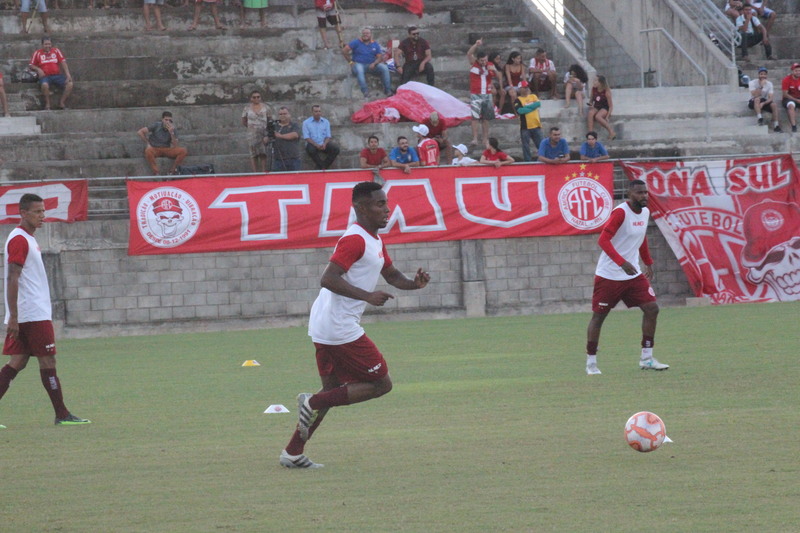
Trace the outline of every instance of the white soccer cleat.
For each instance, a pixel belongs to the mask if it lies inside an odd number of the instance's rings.
[[[289,455],[285,449],[281,452],[280,459],[280,465],[289,468],[315,469],[325,467],[321,464],[315,463],[309,459],[304,454],[296,455]]]
[[[601,374],[601,372],[596,363],[587,363],[586,366],[586,371],[587,375],[597,375]]]
[[[661,363],[654,358],[652,357],[646,359],[640,360],[639,365],[641,369],[646,370],[646,369],[659,370],[657,371],[669,369],[669,365]]]

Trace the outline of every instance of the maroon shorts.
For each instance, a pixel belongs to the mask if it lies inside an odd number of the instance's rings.
[[[56,351],[54,331],[52,321],[37,321],[33,322],[19,323],[19,334],[15,339],[7,334],[3,349],[3,355],[29,355],[37,357],[56,355]]]
[[[598,313],[607,313],[616,306],[620,300],[628,307],[640,306],[647,303],[656,301],[656,296],[645,275],[641,274],[635,278],[621,281],[607,279],[599,276],[595,276],[592,303],[592,311]]]
[[[385,359],[376,346],[366,335],[362,335],[358,340],[341,345],[330,345],[315,343],[317,364],[320,377],[334,375],[341,384],[357,382],[372,382],[384,378],[388,373],[388,368]]]

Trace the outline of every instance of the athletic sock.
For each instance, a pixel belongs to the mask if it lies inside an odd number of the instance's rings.
[[[761,119],[762,118],[762,114],[760,113],[758,113],[757,116],[758,119]]]
[[[315,394],[309,399],[309,406],[314,410],[318,410],[337,406],[348,405],[350,404],[347,387],[348,386],[344,385],[333,389]]]
[[[0,399],[2,398],[8,389],[12,380],[18,375],[18,371],[9,365],[7,364],[0,369]]]
[[[596,342],[587,342],[586,349],[588,357],[589,356],[595,356],[597,353],[598,347],[598,343]]]
[[[587,365],[596,364],[596,355],[587,355]]]
[[[293,455],[299,455],[303,453],[306,442],[302,439],[298,430],[295,430],[290,440],[289,444],[285,448],[288,454]],[[309,440],[321,423],[324,417],[324,413],[321,413],[309,428],[308,435]]]
[[[56,374],[56,368],[50,369],[40,369],[41,380],[49,396],[54,409],[56,418],[61,419],[65,418],[70,414],[64,403],[62,391],[59,380]]]

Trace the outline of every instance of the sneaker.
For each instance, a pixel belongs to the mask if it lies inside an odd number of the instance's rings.
[[[758,118],[757,123],[758,126],[763,126],[764,124],[763,116],[762,118]]]
[[[797,127],[796,125],[792,125],[791,128],[792,133],[796,133],[797,131]]]
[[[55,418],[55,425],[76,425],[89,424],[92,422],[89,420],[80,418],[70,413],[67,417],[61,419]]]
[[[669,368],[669,365],[658,362],[656,359],[651,357],[651,358],[640,360],[639,367],[644,370],[648,369],[657,370],[665,370]]]
[[[294,456],[288,454],[285,448],[281,453],[279,462],[282,467],[292,468],[315,469],[325,467],[321,464],[315,463],[308,458],[303,454]]]
[[[601,372],[596,363],[587,363],[586,367],[586,371],[587,375],[597,375],[601,374]]]
[[[301,393],[297,396],[298,410],[298,428],[301,438],[305,441],[307,441],[309,436],[309,429],[316,419],[318,412],[311,409],[308,400],[314,395],[310,393]]]
[[[774,132],[777,133],[782,133],[782,129],[781,129],[780,125],[776,125],[774,128]]]

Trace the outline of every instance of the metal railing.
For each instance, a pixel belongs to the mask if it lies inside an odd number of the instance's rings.
[[[665,28],[649,28],[640,31],[640,36],[644,36],[654,32],[657,32],[664,36],[691,64],[699,73],[703,77],[704,83],[705,135],[705,141],[709,143],[711,139],[710,132],[710,117],[708,95],[709,84],[707,72],[699,65],[669,33]],[[662,71],[661,62],[662,58],[661,49],[661,39],[656,39],[656,50],[655,54],[657,65],[657,76],[658,86],[662,87]],[[646,44],[643,37],[641,49],[642,54],[641,63],[641,78],[642,88],[645,88],[645,73],[644,66],[646,63],[645,53],[649,51],[649,40]]]
[[[721,51],[731,58],[731,63],[735,64],[735,49],[740,43],[740,36],[734,24],[712,0],[674,0],[685,13],[694,19],[706,36],[719,47]]]
[[[586,43],[588,38],[588,32],[585,27],[564,4],[562,0],[528,0],[531,4],[539,10],[554,27],[557,32],[566,37],[569,42],[580,52],[582,59],[586,59],[587,49]]]

